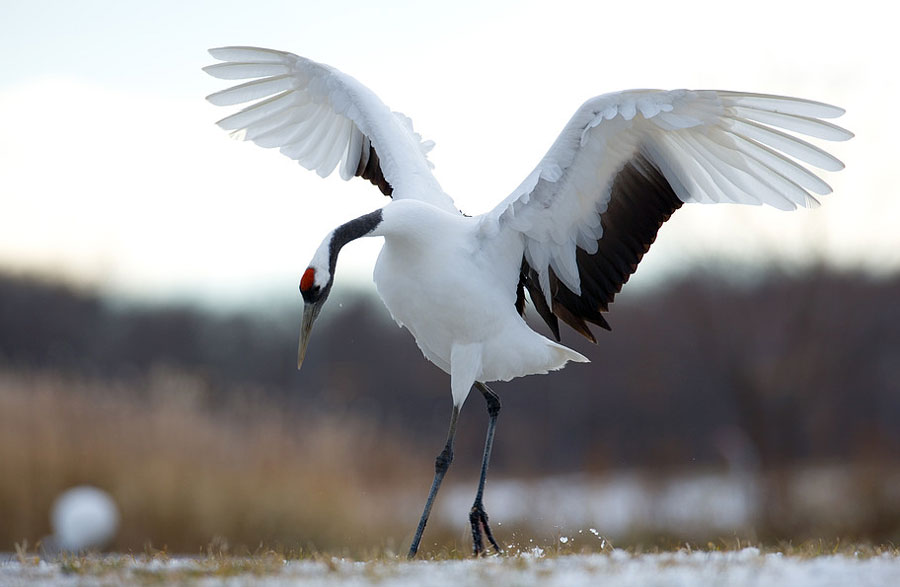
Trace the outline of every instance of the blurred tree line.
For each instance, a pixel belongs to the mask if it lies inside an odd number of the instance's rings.
[[[559,373],[494,384],[504,403],[492,467],[497,474],[534,475],[638,466],[667,467],[726,464],[766,470],[813,462],[890,462],[900,458],[900,278],[814,268],[795,272],[776,271],[736,282],[697,272],[663,286],[622,295],[608,316],[614,332],[598,332],[596,347],[567,329],[562,341],[590,357],[592,365],[571,365]],[[299,307],[252,313],[219,314],[193,307],[133,305],[62,285],[29,278],[0,276],[0,368],[59,371],[113,379],[137,378],[158,367],[175,368],[202,377],[212,390],[254,388],[280,400],[286,411],[366,421],[409,443],[411,452],[436,453],[442,445],[450,409],[449,378],[423,358],[409,333],[396,327],[378,300],[361,294],[330,303],[317,326],[302,372],[295,370]],[[480,397],[473,393],[461,418],[456,467],[472,470],[478,467],[486,416]],[[213,410],[218,400],[214,392],[205,399]]]

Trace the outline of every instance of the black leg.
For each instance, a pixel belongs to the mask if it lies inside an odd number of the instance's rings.
[[[435,464],[435,474],[429,494],[413,540],[408,553],[408,558],[411,559],[415,557],[436,495],[439,489],[444,476],[449,468],[453,458],[453,444],[456,430],[456,426],[459,413],[459,408],[454,404],[451,416],[447,440],[443,450],[436,459]]]
[[[480,391],[486,400],[489,417],[489,421],[484,450],[480,479],[476,496],[469,517],[472,530],[475,557],[485,553],[483,541],[484,534],[497,553],[503,553],[493,536],[488,523],[488,517],[484,509],[482,501],[488,466],[490,458],[497,420],[501,407],[499,396],[483,383],[476,381],[475,386]]]

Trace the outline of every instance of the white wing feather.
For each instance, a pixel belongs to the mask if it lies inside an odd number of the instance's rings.
[[[616,174],[638,153],[660,170],[677,195],[683,202],[766,204],[783,210],[819,204],[812,194],[830,194],[830,186],[806,168],[804,164],[835,172],[843,167],[841,162],[823,150],[777,128],[829,140],[848,140],[853,133],[820,119],[840,116],[844,110],[822,103],[778,96],[718,91],[673,91],[637,90],[604,95],[589,100],[576,113],[538,166],[509,197],[482,218],[482,229],[487,233],[510,228],[524,234],[526,260],[537,272],[549,305],[551,300],[549,267],[571,291],[580,294],[580,279],[575,253],[578,246],[593,254],[603,233],[599,218],[606,209]]]
[[[333,68],[286,52],[252,47],[227,47],[210,50],[210,55],[224,62],[203,68],[211,76],[228,80],[247,79],[251,81],[215,93],[207,97],[212,104],[224,106],[259,100],[218,122],[219,126],[232,132],[233,136],[269,148],[279,148],[282,153],[323,177],[330,175],[340,162],[340,176],[346,180],[355,176],[360,164],[368,161],[370,143],[377,153],[382,173],[392,188],[392,198],[413,198],[425,201],[448,211],[457,212],[451,198],[445,194],[431,172],[431,165],[426,155],[433,145],[414,131],[411,120],[400,113],[391,112],[370,90],[351,77]]]

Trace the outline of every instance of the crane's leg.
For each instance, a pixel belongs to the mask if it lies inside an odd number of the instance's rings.
[[[482,501],[484,488],[492,447],[497,420],[501,407],[499,396],[483,383],[476,381],[475,386],[482,394],[486,400],[489,417],[489,421],[486,438],[479,484],[475,500],[469,515],[473,538],[475,557],[483,554],[485,550],[483,539],[483,534],[487,537],[490,543],[498,554],[502,552],[492,533],[488,523],[488,517],[484,509]]]
[[[413,540],[408,553],[408,558],[411,559],[415,557],[422,537],[423,532],[429,517],[433,502],[445,475],[453,459],[453,446],[459,412],[459,407],[454,404],[450,422],[447,440],[444,449],[437,457],[435,463],[435,474],[429,494]]]

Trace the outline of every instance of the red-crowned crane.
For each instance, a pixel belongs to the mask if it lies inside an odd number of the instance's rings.
[[[830,187],[804,164],[834,172],[844,166],[834,156],[784,130],[828,140],[849,140],[851,132],[820,119],[839,117],[844,110],[823,103],[779,96],[724,91],[638,90],[607,94],[587,100],[576,112],[545,156],[514,192],[487,213],[472,218],[461,213],[433,176],[427,154],[433,143],[423,141],[408,118],[387,108],[368,88],[334,68],[286,52],[250,47],[225,47],[209,51],[222,62],[204,69],[217,78],[252,80],[208,96],[211,103],[224,106],[256,101],[218,122],[221,127],[264,147],[274,148],[325,178],[339,165],[341,178],[363,177],[392,199],[386,206],[336,228],[326,236],[299,282],[304,303],[297,366],[303,362],[313,325],[331,290],[339,252],[347,243],[364,236],[385,237],[373,274],[376,289],[396,322],[410,330],[425,357],[450,375],[453,405],[446,445],[436,460],[434,479],[408,555],[416,554],[435,497],[453,457],[454,438],[459,411],[473,385],[487,401],[489,421],[477,494],[469,515],[476,556],[484,552],[484,535],[498,553],[501,549],[490,531],[482,497],[501,400],[486,384],[561,369],[568,361],[588,362],[584,356],[531,330],[523,318],[527,291],[534,307],[559,342],[559,319],[594,342],[588,323],[610,329],[603,315],[654,240],[661,225],[685,202],[764,204],[787,210],[818,204],[814,195],[828,195]]]

